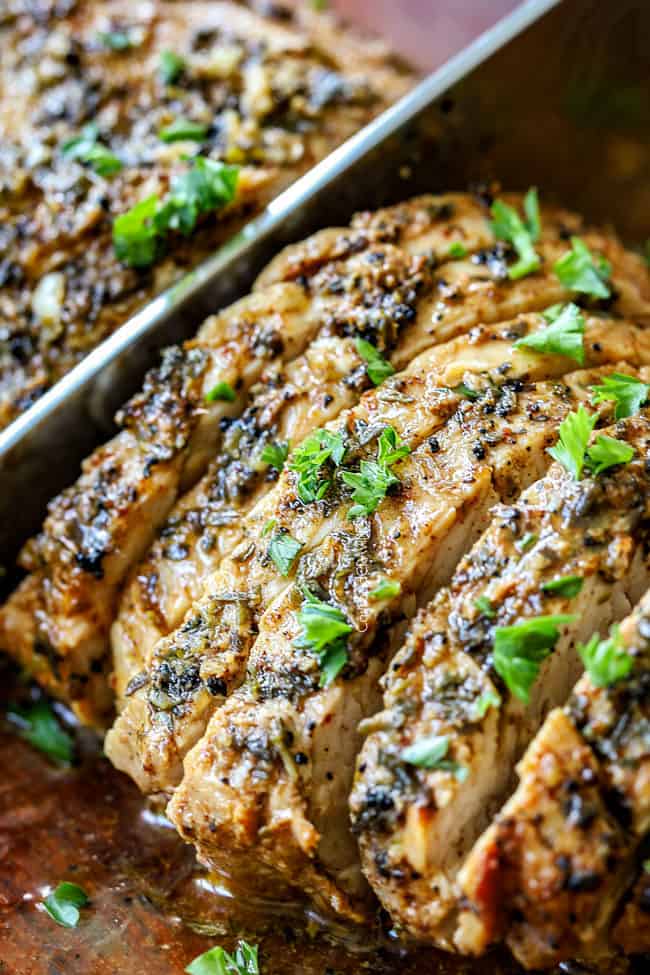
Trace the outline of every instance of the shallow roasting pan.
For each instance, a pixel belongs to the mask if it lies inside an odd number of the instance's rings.
[[[111,432],[114,411],[134,390],[162,347],[193,334],[203,317],[244,294],[267,259],[283,245],[325,225],[347,222],[355,210],[382,205],[418,192],[466,188],[469,184],[496,179],[512,190],[538,185],[545,198],[554,198],[598,221],[611,221],[629,243],[640,243],[650,235],[650,8],[648,0],[528,0],[418,85],[414,90],[292,186],[208,260],[146,306],[0,435],[0,564],[11,565],[18,547],[41,521],[47,500],[77,476],[80,459]],[[421,31],[434,26],[436,3],[432,0]]]

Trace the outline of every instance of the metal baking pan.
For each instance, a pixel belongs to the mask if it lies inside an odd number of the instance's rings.
[[[650,88],[647,83],[647,51],[650,40],[650,6],[642,0],[606,4],[593,0],[528,0],[433,74],[284,193],[218,252],[137,314],[0,435],[0,560],[8,564],[22,540],[39,525],[47,499],[75,477],[79,460],[111,430],[113,412],[136,387],[161,347],[193,334],[202,317],[245,293],[264,262],[281,246],[325,225],[348,221],[353,210],[380,205],[424,190],[461,189],[475,181],[496,178],[513,189],[538,184],[546,197],[554,197],[598,220],[612,220],[628,240],[641,240],[650,232]]]

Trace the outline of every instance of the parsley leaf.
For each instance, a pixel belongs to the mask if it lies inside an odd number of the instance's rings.
[[[284,531],[278,531],[272,538],[269,544],[267,553],[274,563],[281,575],[285,577],[288,575],[295,560],[303,545],[295,539],[288,533]]]
[[[205,394],[205,401],[209,403],[218,401],[235,402],[237,395],[233,387],[227,381],[220,381]]]
[[[548,307],[548,308],[541,312],[542,316],[550,323],[554,322],[560,315],[566,306],[565,304],[560,302]]]
[[[113,223],[113,240],[115,252],[118,259],[133,267],[146,267],[153,263],[159,251],[159,234],[153,222],[159,206],[158,198],[153,195],[136,204],[127,212],[118,216]]]
[[[115,31],[99,32],[96,39],[107,49],[117,52],[122,52],[130,49],[135,46],[133,40],[129,34],[124,31],[114,30]]]
[[[603,377],[602,383],[591,387],[593,395],[591,401],[595,404],[605,401],[615,401],[615,419],[620,419],[631,416],[639,412],[650,396],[650,386],[636,378],[618,373],[613,373],[609,376]]]
[[[560,425],[560,437],[556,446],[547,451],[569,471],[576,480],[580,479],[585,465],[589,468],[590,473],[596,476],[612,466],[629,462],[634,455],[634,449],[629,445],[606,435],[599,435],[592,446],[587,445],[598,416],[588,414],[581,404],[575,412],[570,413]]]
[[[526,226],[534,243],[539,240],[541,233],[541,220],[539,206],[538,192],[536,187],[531,187],[525,195],[523,206],[526,219]]]
[[[370,598],[377,600],[393,598],[399,594],[401,590],[401,582],[387,578],[383,578],[378,584],[369,594]]]
[[[162,81],[166,84],[172,84],[177,81],[185,68],[185,59],[181,56],[170,50],[163,50],[160,56],[159,70]]]
[[[538,539],[538,535],[535,533],[526,533],[523,538],[515,543],[516,547],[520,552],[524,552],[534,545]]]
[[[409,455],[411,451],[407,444],[398,440],[397,434],[393,427],[387,425],[382,432],[379,438],[378,447],[378,462],[383,465],[390,466]]]
[[[373,461],[361,460],[359,472],[342,471],[341,478],[352,490],[352,499],[355,503],[349,510],[348,515],[349,519],[372,514],[388,492],[389,488],[399,483],[399,479],[385,466]]]
[[[239,168],[224,164],[203,156],[197,156],[192,162],[192,167],[174,180],[169,194],[163,201],[155,218],[156,225],[161,234],[175,229],[186,235],[193,231],[199,216],[222,207],[231,202],[235,196]]]
[[[233,956],[221,947],[213,947],[196,958],[184,969],[188,975],[259,975],[258,947],[250,945],[245,940],[240,940]]]
[[[474,605],[478,612],[490,619],[495,618],[497,614],[490,600],[485,596],[483,595],[478,597],[474,602]]]
[[[402,750],[401,757],[403,761],[421,768],[450,772],[456,775],[459,781],[464,781],[467,777],[468,772],[467,768],[452,760],[446,758],[449,747],[449,741],[447,736],[429,736],[418,741]]]
[[[501,704],[501,699],[499,695],[492,690],[486,690],[475,702],[472,717],[474,721],[482,720],[490,707],[499,708]]]
[[[208,126],[200,123],[196,123],[186,119],[178,118],[168,126],[161,129],[158,134],[159,139],[167,143],[189,140],[196,141],[201,141],[205,139],[209,130]]]
[[[583,240],[578,237],[571,237],[572,249],[557,260],[554,266],[554,270],[562,285],[572,290],[599,298],[609,298],[610,290],[606,283],[611,274],[611,265],[603,258],[596,260]]]
[[[585,453],[590,436],[597,420],[597,415],[588,413],[581,403],[576,411],[569,413],[559,426],[559,442],[553,447],[548,449],[548,453],[557,461],[578,481],[581,477],[585,459]]]
[[[511,243],[518,255],[518,261],[510,267],[508,273],[510,279],[515,280],[534,272],[540,267],[541,261],[533,246],[539,235],[540,230],[539,213],[536,190],[530,189],[524,200],[525,223],[515,209],[501,200],[494,201],[491,208],[492,219],[491,227],[496,238]]]
[[[542,584],[541,588],[543,592],[567,598],[573,598],[578,595],[582,588],[584,583],[584,578],[574,575],[568,575]]]
[[[49,916],[61,926],[69,928],[77,927],[80,917],[79,908],[86,906],[90,900],[84,890],[76,884],[68,882],[62,882],[56,888],[42,903]]]
[[[18,733],[23,739],[55,761],[66,764],[71,763],[74,756],[74,746],[72,737],[62,728],[49,704],[45,701],[39,701],[27,708],[10,707],[7,712],[7,718],[17,729]]]
[[[633,663],[632,658],[627,652],[622,641],[619,626],[613,626],[608,639],[600,640],[598,634],[594,634],[586,645],[578,645],[578,651],[591,681],[597,687],[607,687],[626,677],[630,673]]]
[[[450,245],[447,252],[447,256],[453,259],[462,259],[467,256],[468,252],[466,247],[460,241],[454,241]]]
[[[65,141],[61,146],[61,152],[66,158],[75,159],[87,164],[100,176],[109,176],[121,170],[123,165],[120,159],[98,141],[98,128],[93,122],[84,127],[79,135]]]
[[[386,495],[390,487],[400,483],[399,478],[390,470],[391,466],[410,453],[410,448],[405,444],[399,442],[394,428],[389,426],[384,429],[379,438],[377,460],[361,460],[359,472],[343,470],[340,475],[345,484],[353,489],[352,500],[356,503],[348,510],[348,518],[353,519],[360,516],[372,514]]]
[[[235,198],[238,168],[220,163],[206,157],[198,156],[193,160],[191,168],[173,181],[170,191],[162,201],[153,195],[138,203],[130,210],[116,218],[113,224],[113,241],[116,255],[122,262],[135,267],[146,267],[153,263],[163,250],[166,237],[170,231],[177,231],[187,235],[193,231],[200,216],[223,207]]]
[[[290,448],[289,442],[281,441],[268,444],[263,448],[261,455],[261,460],[280,472],[283,470]]]
[[[322,429],[312,432],[294,451],[288,469],[299,474],[296,489],[299,498],[305,504],[321,500],[334,483],[325,466],[330,463],[339,466],[344,456],[346,448],[341,431],[334,433]]]
[[[587,449],[586,461],[592,474],[596,476],[612,466],[628,463],[634,455],[634,448],[628,444],[617,440],[607,435],[599,435],[594,444]]]
[[[540,331],[529,334],[515,342],[515,348],[528,348],[543,354],[557,354],[573,359],[583,366],[585,359],[583,340],[585,325],[585,320],[578,307],[574,304],[567,304],[560,313],[548,327]]]
[[[471,401],[475,401],[479,399],[481,394],[477,391],[472,389],[463,382],[461,382],[456,387],[452,387],[452,391],[461,396]]]
[[[495,630],[493,648],[493,661],[496,672],[501,676],[509,690],[524,703],[528,704],[530,689],[538,676],[542,661],[550,654],[559,636],[559,627],[574,621],[576,617],[572,615],[551,615],[528,619],[521,623],[506,627],[499,627]]]
[[[357,338],[355,342],[356,349],[361,358],[366,362],[367,366],[366,371],[368,376],[372,383],[376,386],[380,385],[384,380],[394,374],[395,370],[391,364],[385,359],[381,355],[375,347],[369,342],[361,338]]]
[[[308,591],[305,591],[302,609],[297,614],[297,619],[304,631],[293,643],[297,648],[308,650],[317,656],[321,672],[320,687],[326,687],[336,678],[347,662],[348,656],[345,636],[354,629],[347,621],[343,613],[338,608],[320,600]]]

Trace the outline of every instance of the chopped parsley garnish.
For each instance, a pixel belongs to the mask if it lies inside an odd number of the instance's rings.
[[[578,651],[591,681],[597,687],[607,687],[628,676],[632,668],[633,663],[632,658],[627,652],[622,641],[619,627],[615,625],[612,629],[607,639],[600,640],[598,634],[594,634],[586,645],[578,645]]]
[[[285,531],[280,531],[271,538],[268,549],[268,555],[272,560],[282,576],[286,577],[289,573],[294,562],[303,545]]]
[[[387,578],[383,578],[378,584],[369,594],[370,598],[377,600],[393,598],[399,594],[401,590],[401,582]]]
[[[266,537],[274,528],[276,524],[276,519],[271,518],[265,523],[262,529],[262,537]]]
[[[227,381],[220,381],[205,394],[205,401],[210,403],[213,402],[218,401],[235,402],[237,394],[233,387]]]
[[[541,233],[541,218],[539,208],[539,201],[537,187],[531,187],[524,197],[523,206],[526,219],[526,227],[529,232],[534,244],[539,240]]]
[[[559,627],[571,623],[577,618],[573,615],[549,615],[530,619],[518,624],[506,627],[500,627],[495,630],[493,648],[493,661],[496,672],[501,676],[509,690],[519,699],[528,705],[530,690],[539,673],[542,662],[552,651],[559,636]]]
[[[609,279],[611,274],[611,266],[607,260],[602,257],[596,260],[587,246],[580,237],[571,237],[572,249],[557,260],[554,266],[554,270],[562,285],[571,290],[603,299],[610,297],[610,290],[606,283]]]
[[[188,975],[260,975],[258,955],[258,947],[250,945],[244,940],[240,940],[235,951],[232,955],[220,947],[213,947],[196,958],[184,969]]]
[[[274,443],[265,445],[261,454],[261,460],[279,472],[283,470],[289,452],[290,446],[288,442],[279,441]]]
[[[535,533],[527,533],[523,538],[516,543],[516,546],[520,552],[525,552],[535,544],[538,539],[538,535]]]
[[[135,46],[132,38],[128,33],[118,30],[102,32],[97,33],[97,39],[106,49],[118,52],[122,52],[130,49]]]
[[[357,338],[355,342],[356,349],[361,358],[366,362],[366,370],[368,377],[375,386],[380,385],[384,380],[393,375],[395,371],[393,367],[377,350],[371,343],[361,338]]]
[[[342,432],[333,433],[326,430],[317,430],[312,433],[294,450],[288,469],[299,474],[296,489],[299,498],[305,504],[321,500],[330,488],[333,482],[329,469],[330,463],[338,467],[342,462],[346,449]]]
[[[17,729],[18,733],[23,739],[55,761],[67,764],[72,762],[74,755],[74,744],[72,738],[61,726],[49,704],[45,701],[39,701],[26,708],[14,706],[9,708],[7,712],[7,718]]]
[[[164,50],[160,56],[159,70],[162,81],[166,84],[172,84],[178,80],[185,68],[185,59],[181,56],[170,50]]]
[[[620,464],[628,463],[634,455],[634,449],[629,445],[606,435],[599,435],[593,445],[587,446],[597,418],[596,414],[589,415],[581,403],[577,411],[568,414],[560,425],[560,436],[556,446],[547,451],[568,470],[576,480],[580,480],[585,465],[591,474],[596,476],[611,467]]]
[[[579,594],[583,586],[584,582],[584,578],[574,575],[568,575],[542,584],[541,588],[543,592],[571,599]]]
[[[93,122],[84,127],[79,135],[65,141],[61,146],[61,152],[67,158],[78,160],[88,165],[100,176],[109,176],[121,170],[123,165],[120,159],[98,141],[99,135],[97,127]]]
[[[174,230],[188,236],[193,231],[200,216],[223,207],[234,200],[237,184],[238,168],[220,163],[206,157],[198,156],[192,162],[191,169],[174,179],[170,191],[162,201],[153,195],[138,203],[130,210],[116,218],[113,224],[113,241],[116,255],[122,262],[135,267],[147,267],[162,253],[167,235]]]
[[[577,480],[581,478],[585,460],[585,452],[593,429],[597,420],[597,415],[588,413],[581,403],[576,411],[569,413],[559,426],[559,442],[553,447],[548,449],[548,453],[557,461]]]
[[[154,223],[159,207],[159,199],[153,195],[136,204],[130,210],[116,218],[113,224],[113,242],[116,255],[123,262],[134,267],[146,267],[154,262],[160,250],[161,242],[161,234]]]
[[[474,390],[462,382],[456,386],[452,387],[452,391],[461,396],[471,401],[474,401],[480,398],[480,392]]]
[[[565,304],[560,302],[548,307],[548,308],[541,312],[542,316],[550,323],[554,322],[562,312],[566,306]]]
[[[302,634],[293,642],[297,648],[309,650],[318,658],[321,674],[320,687],[328,686],[338,675],[347,663],[348,657],[347,646],[345,638],[353,629],[342,612],[338,608],[320,600],[308,591],[305,590],[302,608],[297,614],[297,619],[303,629]]]
[[[461,259],[467,256],[468,252],[466,247],[460,241],[451,242],[447,252],[447,256],[453,259]]]
[[[508,270],[509,279],[515,280],[534,272],[540,267],[541,261],[533,246],[540,234],[540,221],[536,188],[531,188],[526,195],[524,201],[525,220],[522,220],[516,210],[501,200],[494,201],[491,208],[492,219],[491,227],[496,238],[510,243],[518,254],[518,260]]]
[[[612,466],[628,463],[634,455],[634,448],[628,444],[617,440],[607,435],[599,435],[594,444],[587,449],[586,461],[592,474],[596,476]]]
[[[87,895],[83,889],[75,883],[67,882],[62,882],[56,888],[42,903],[49,916],[61,926],[69,928],[76,927],[80,919],[80,909],[88,904],[89,900]]]
[[[459,781],[464,781],[467,777],[468,772],[467,768],[454,761],[447,758],[449,747],[449,741],[447,736],[429,736],[418,741],[402,750],[401,757],[406,763],[422,768],[453,773]]]
[[[478,612],[490,619],[495,618],[497,613],[488,597],[481,595],[474,601],[474,605]]]
[[[352,519],[361,516],[367,516],[373,513],[379,504],[385,497],[390,487],[400,483],[399,479],[389,468],[410,453],[410,449],[406,444],[399,442],[394,428],[387,426],[379,436],[377,460],[361,460],[359,472],[343,470],[340,475],[345,484],[352,488],[352,500],[356,503],[348,510],[348,517]]]
[[[528,348],[543,354],[554,354],[561,355],[574,360],[583,366],[585,359],[583,340],[585,325],[585,320],[578,307],[572,303],[566,305],[547,328],[530,334],[518,340],[515,344],[515,348]]]
[[[606,401],[615,401],[615,420],[620,419],[634,415],[639,412],[650,396],[650,386],[636,378],[618,373],[614,373],[609,376],[604,377],[601,384],[592,386],[592,402],[596,404]]]
[[[487,712],[492,707],[499,708],[501,704],[501,698],[494,690],[486,690],[476,701],[473,709],[472,716],[473,720],[482,720]]]
[[[206,137],[209,130],[208,126],[200,123],[196,123],[186,119],[178,118],[168,126],[164,127],[159,131],[158,136],[163,142],[170,143],[187,140],[198,141],[203,141]]]

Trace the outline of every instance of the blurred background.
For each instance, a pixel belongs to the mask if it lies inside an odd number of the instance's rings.
[[[519,4],[517,0],[330,0],[330,6],[388,40],[395,49],[422,69],[433,70]],[[422,30],[425,22],[428,29]]]

